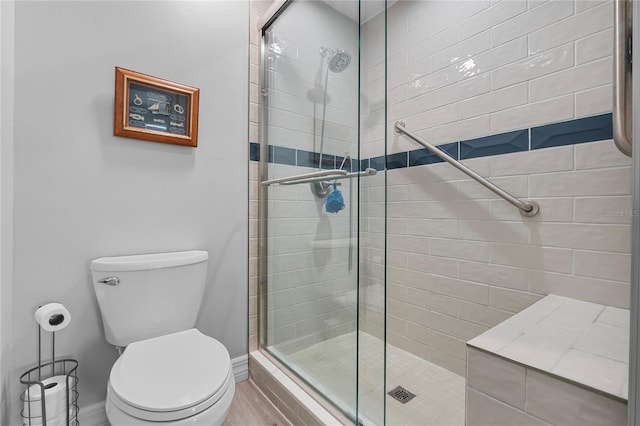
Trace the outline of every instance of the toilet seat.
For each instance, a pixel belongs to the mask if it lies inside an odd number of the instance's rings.
[[[181,419],[200,413],[215,404],[225,393],[234,381],[229,354],[225,347],[218,341],[201,333],[196,328],[130,344],[114,365],[111,371],[108,389],[112,403],[129,415],[140,419],[152,421],[169,421]]]
[[[233,375],[230,369],[228,381],[219,391],[208,399],[194,406],[175,411],[165,411],[161,412],[144,410],[130,405],[118,397],[113,390],[110,384],[107,391],[107,399],[108,403],[116,407],[129,416],[148,422],[164,422],[162,423],[177,421],[195,416],[213,408],[217,403],[229,393],[233,396]],[[223,408],[228,411],[228,406]],[[226,417],[226,413],[222,418]]]

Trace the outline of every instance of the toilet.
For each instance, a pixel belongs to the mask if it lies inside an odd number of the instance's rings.
[[[222,343],[194,328],[205,287],[208,256],[207,251],[193,250],[189,251],[100,258],[92,261],[90,266],[95,290],[103,321],[106,340],[123,352],[112,367],[107,388],[106,413],[111,426],[158,425],[221,425],[228,413],[235,391],[235,383],[229,353]]]

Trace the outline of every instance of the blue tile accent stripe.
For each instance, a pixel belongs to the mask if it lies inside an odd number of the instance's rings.
[[[551,147],[562,146],[601,140],[612,139],[612,114],[605,114],[597,116],[584,118],[531,128],[531,149],[537,149]]]
[[[302,150],[297,150],[297,165],[299,166],[317,168],[319,163],[319,155],[320,154]]]
[[[249,153],[250,161],[260,161],[260,144],[255,142],[250,142],[250,143]]]
[[[612,113],[572,120],[473,139],[439,145],[438,148],[458,160],[488,156],[597,141],[612,139]],[[370,166],[378,171],[432,164],[444,161],[424,148],[415,150],[359,160],[353,159],[354,172],[359,167],[362,172]],[[269,162],[275,163],[317,168],[320,160],[319,153],[269,145]],[[322,169],[339,168],[344,157],[323,154]],[[250,142],[250,161],[260,161],[259,143]],[[349,170],[348,161],[342,169]]]
[[[323,154],[321,168],[324,169],[335,169],[336,167],[335,161],[335,157],[336,156],[332,155]]]
[[[369,159],[369,167],[376,169],[378,171],[383,171],[385,168],[385,156],[377,156],[379,157],[374,157]]]
[[[273,154],[270,159],[275,163],[280,164],[292,165],[296,165],[296,150],[291,148],[277,146],[273,146]]]
[[[493,135],[485,137],[462,141],[460,141],[460,159],[467,159],[529,150],[529,134],[528,129],[511,132]]]
[[[297,160],[296,165],[304,167],[318,168],[320,160],[320,155],[319,153],[301,150],[297,150]],[[322,159],[322,169],[335,169],[335,156],[333,155],[323,154]]]
[[[349,172],[357,171],[358,160],[354,159],[348,160],[350,159],[345,159],[345,157],[337,156],[335,158],[335,168],[345,170]]]
[[[268,150],[268,162],[272,163],[306,167],[317,168],[320,161],[320,153],[279,146],[269,145]],[[322,169],[329,169],[339,168],[345,157],[336,156],[329,154],[323,154],[322,159]],[[249,157],[250,161],[260,161],[261,153],[260,144],[255,142],[249,142]],[[350,161],[346,160],[342,169],[349,171],[351,164],[356,171],[361,160],[354,158]],[[369,163],[367,159],[367,168]]]
[[[408,166],[410,167],[422,165],[426,165],[435,163],[444,162],[441,158],[427,150],[428,149],[423,148],[418,150],[410,151],[408,152],[409,156],[409,162]],[[453,143],[444,144],[438,146],[439,149],[457,160],[459,158],[458,151],[459,147],[458,141]]]
[[[400,168],[406,168],[408,165],[408,152],[400,152],[402,153],[397,153],[386,156],[386,168],[389,170]]]

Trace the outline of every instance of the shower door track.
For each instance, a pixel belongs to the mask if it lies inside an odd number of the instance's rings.
[[[306,381],[293,371],[276,356],[271,353],[267,348],[260,346],[259,352],[276,366],[280,371],[297,385],[309,396],[344,425],[356,425],[355,419],[347,415],[341,410],[328,401],[325,397]],[[292,392],[291,397],[298,399],[299,404],[304,405],[303,401],[299,400]]]

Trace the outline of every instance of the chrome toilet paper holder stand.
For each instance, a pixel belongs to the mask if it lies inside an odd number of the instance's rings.
[[[49,419],[49,426],[65,425],[70,426],[79,426],[78,415],[78,379],[77,375],[78,361],[70,358],[55,359],[55,331],[50,332],[51,338],[51,361],[42,362],[42,327],[38,323],[38,338],[37,342],[38,350],[38,360],[37,365],[21,374],[20,382],[27,386],[20,398],[23,404],[21,415],[23,422],[23,426],[46,426]],[[57,385],[46,381],[58,376],[64,376],[67,391],[65,397],[66,415],[58,419],[52,419],[52,414],[60,413],[47,413],[47,390]]]

